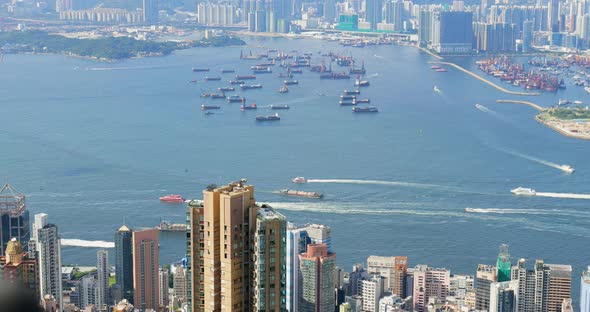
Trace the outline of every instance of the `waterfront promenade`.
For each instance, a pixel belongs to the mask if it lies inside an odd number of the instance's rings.
[[[456,64],[451,62],[433,61],[432,60],[431,64],[437,64],[448,65],[453,67],[479,80],[493,87],[502,92],[513,95],[526,96],[537,96],[540,94],[538,93],[533,93],[523,92],[511,91],[504,88],[478,75]]]

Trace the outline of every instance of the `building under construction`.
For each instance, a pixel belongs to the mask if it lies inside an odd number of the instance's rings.
[[[0,255],[4,255],[8,242],[13,238],[22,243],[25,249],[28,250],[27,244],[30,239],[29,213],[26,209],[25,200],[25,195],[18,192],[9,184],[5,184],[0,190]]]

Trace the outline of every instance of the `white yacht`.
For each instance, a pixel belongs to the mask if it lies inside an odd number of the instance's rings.
[[[536,195],[536,191],[530,188],[527,188],[519,187],[515,189],[512,189],[511,192],[516,195],[519,195],[532,196]]]
[[[292,179],[292,182],[295,183],[305,183],[308,181],[303,177],[296,177]]]

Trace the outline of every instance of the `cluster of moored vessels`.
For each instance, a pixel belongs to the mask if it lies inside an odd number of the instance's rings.
[[[256,110],[262,108],[254,103],[247,105],[245,96],[227,93],[264,88],[261,83],[247,83],[248,80],[256,80],[258,74],[271,74],[275,71],[283,82],[277,92],[283,94],[290,92],[290,87],[298,85],[300,80],[294,79],[294,74],[302,74],[305,66],[312,72],[318,73],[320,79],[350,79],[351,75],[356,75],[357,77],[354,83],[354,90],[345,90],[338,103],[343,106],[352,106],[352,111],[360,113],[367,112],[375,112],[379,110],[372,106],[360,106],[371,103],[371,99],[359,97],[360,88],[369,86],[370,82],[361,78],[366,72],[364,64],[357,65],[352,57],[333,53],[321,54],[324,59],[329,59],[327,67],[323,61],[319,64],[312,64],[312,53],[306,53],[300,54],[295,51],[288,52],[269,49],[267,53],[240,53],[240,59],[250,61],[254,60],[261,61],[249,67],[253,75],[244,75],[236,74],[236,70],[225,68],[218,71],[222,74],[234,73],[235,77],[229,81],[229,86],[218,87],[216,92],[203,92],[200,97],[215,100],[224,100],[228,103],[240,103],[239,110],[244,111]],[[211,74],[210,68],[192,68],[192,72],[208,74],[204,78],[204,82],[221,82],[222,77]],[[213,115],[215,110],[221,109],[221,105],[203,104],[200,107],[206,115]],[[281,120],[278,113],[267,115],[258,116],[254,119],[259,122]],[[262,107],[274,110],[284,110],[289,109],[289,105],[278,105],[277,104]],[[347,71],[332,71],[332,63],[342,67],[346,67]],[[197,80],[191,80],[191,83],[197,83]]]

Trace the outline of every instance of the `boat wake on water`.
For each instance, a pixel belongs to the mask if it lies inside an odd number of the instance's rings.
[[[165,68],[165,66],[139,66],[135,67],[87,67],[86,70],[91,71],[112,71],[131,70],[135,70],[154,69]]]
[[[496,112],[480,104],[475,104],[475,107],[479,110],[483,112],[493,114],[497,114]]]
[[[546,215],[551,215],[574,216],[579,217],[581,216],[590,217],[590,213],[582,213],[579,211],[575,211],[556,209],[545,209],[547,210],[539,209],[525,209],[503,208],[474,208],[468,207],[463,210],[468,213],[493,214],[523,214]]]
[[[374,78],[380,75],[378,74],[380,73],[376,73],[366,76],[368,78]]]
[[[563,193],[543,192],[536,192],[536,196],[547,197],[557,198],[574,199],[583,199],[590,200],[590,194],[583,194],[567,193]]]
[[[350,184],[355,184],[378,185],[382,185],[397,186],[417,188],[442,190],[445,189],[453,189],[450,187],[433,184],[414,183],[410,182],[392,181],[369,180],[347,179],[308,179],[306,183],[327,183]]]
[[[500,148],[495,148],[497,149],[508,154],[515,156],[535,162],[543,165],[557,169],[569,174],[573,173],[575,171],[574,170],[571,166],[567,165],[561,165],[548,161],[531,156],[513,151],[508,149]]]
[[[93,248],[113,248],[115,247],[113,242],[101,241],[82,240],[80,239],[61,239],[61,245],[64,246],[80,247]]]

